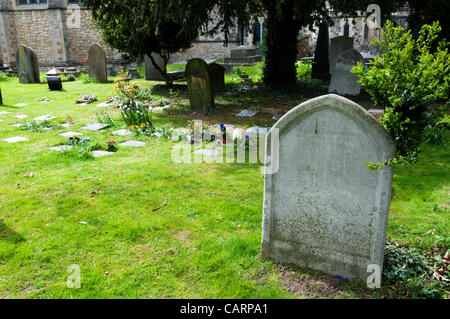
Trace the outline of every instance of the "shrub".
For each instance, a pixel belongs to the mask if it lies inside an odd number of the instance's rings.
[[[312,68],[312,64],[308,63],[305,63],[301,61],[297,61],[296,64],[296,69],[297,79],[307,79],[311,78]]]
[[[375,44],[382,54],[382,58],[376,57],[373,62],[373,66],[366,70],[360,63],[352,72],[359,76],[360,82],[369,94],[376,105],[385,108],[385,114],[381,122],[393,139],[397,148],[396,158],[387,163],[369,164],[370,168],[380,168],[387,164],[415,162],[418,156],[418,148],[425,139],[425,128],[434,126],[442,116],[443,109],[432,114],[429,107],[432,103],[442,100],[448,100],[450,76],[450,58],[445,41],[435,43],[441,28],[437,22],[432,25],[423,25],[418,39],[413,39],[410,31],[406,32],[402,27],[395,28],[392,22],[388,21],[381,41],[375,39]]]
[[[434,272],[441,271],[445,272],[446,259],[438,255],[430,255],[412,247],[403,247],[397,244],[387,242],[386,246],[383,271],[383,281],[385,286],[389,286],[391,297],[404,296],[412,298],[442,298],[445,294],[445,287],[449,285],[444,281],[435,280]]]

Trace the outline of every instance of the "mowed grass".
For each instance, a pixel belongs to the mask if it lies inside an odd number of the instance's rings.
[[[260,258],[261,223],[263,200],[263,177],[257,164],[175,164],[171,159],[172,142],[162,139],[112,136],[113,128],[98,132],[86,132],[79,129],[85,124],[96,122],[96,111],[107,111],[121,125],[119,113],[114,108],[99,109],[95,105],[79,106],[73,102],[83,94],[96,95],[101,102],[111,95],[113,84],[85,84],[79,81],[63,83],[64,92],[49,92],[46,85],[22,85],[15,79],[0,81],[5,106],[0,106],[0,112],[7,111],[13,114],[0,115],[0,140],[15,136],[26,136],[30,141],[13,144],[0,143],[0,297],[5,298],[291,298],[298,297],[288,291],[283,283],[283,269]],[[390,218],[389,235],[395,240],[429,248],[448,243],[449,153],[444,147],[427,148],[417,165],[397,169],[394,182],[395,194]],[[48,149],[66,140],[58,134],[69,130],[79,132],[101,144],[112,139],[119,142],[131,139],[146,141],[144,148],[120,148],[114,155],[87,161]],[[29,115],[28,119],[47,114],[59,117],[54,123],[63,122],[69,114],[78,124],[71,128],[39,132],[24,131],[9,125],[25,121],[13,117],[20,114]],[[175,127],[186,125],[189,117],[181,115],[154,114],[155,126]],[[75,264],[81,269],[81,289],[67,288],[68,267]],[[358,297],[349,286],[331,297]],[[156,82],[137,81],[145,87]],[[43,103],[38,100],[49,98],[54,102]],[[167,200],[169,205],[153,211]],[[18,103],[30,104],[22,107],[11,107]]]

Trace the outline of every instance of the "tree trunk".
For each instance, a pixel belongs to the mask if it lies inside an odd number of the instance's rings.
[[[266,53],[266,62],[264,72],[264,82],[267,87],[276,88],[281,88],[291,86],[296,84],[296,70],[295,65],[297,58],[297,38],[298,28],[294,20],[294,5],[293,0],[287,0],[278,4],[279,8],[277,10],[277,0],[266,0],[267,18]]]
[[[148,54],[147,54],[156,70],[161,74],[164,79],[166,83],[166,85],[171,85],[173,84],[173,80],[170,77],[167,72],[167,69],[162,70],[156,62],[152,55],[152,53]],[[163,58],[165,62],[165,64],[167,64],[167,60],[169,59],[164,56]]]

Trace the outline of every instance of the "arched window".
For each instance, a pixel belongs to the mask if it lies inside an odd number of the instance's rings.
[[[350,26],[347,21],[344,26],[344,30],[343,34],[344,33],[343,35],[348,37],[350,34]]]
[[[364,26],[364,42],[369,42],[369,28],[366,23]]]

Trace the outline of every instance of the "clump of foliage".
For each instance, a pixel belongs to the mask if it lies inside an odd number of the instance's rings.
[[[312,68],[312,64],[308,63],[305,63],[301,61],[297,61],[296,64],[296,69],[297,79],[307,79],[311,78]]]
[[[113,92],[117,94],[120,98],[118,106],[121,111],[121,117],[127,125],[129,127],[145,125],[151,128],[153,127],[152,122],[151,112],[147,103],[140,101],[140,99],[143,95],[138,84],[128,81],[126,78],[125,72],[122,72],[120,76],[115,79],[115,87]]]
[[[424,254],[417,249],[412,247],[403,247],[393,243],[387,242],[383,270],[383,281],[386,287],[389,287],[387,293],[392,295],[391,297],[405,296],[412,298],[441,298],[448,293],[449,285],[448,278],[443,277],[440,273],[448,273],[450,261],[446,259],[449,255],[444,252],[445,256]]]
[[[22,130],[26,130],[34,132],[41,132],[45,129],[57,129],[58,127],[57,125],[53,124],[47,120],[38,122],[33,120],[26,123],[20,127]]]
[[[97,121],[98,123],[107,124],[111,127],[117,127],[117,124],[111,117],[107,112],[102,111],[96,113]]]
[[[385,114],[381,122],[393,139],[397,148],[397,157],[388,163],[368,164],[372,168],[380,168],[387,164],[398,163],[409,163],[417,161],[418,155],[418,148],[425,140],[425,128],[434,126],[442,117],[444,109],[448,107],[450,75],[450,55],[445,41],[436,42],[441,29],[438,23],[423,26],[417,39],[413,38],[410,31],[406,32],[402,27],[394,27],[393,23],[388,21],[381,41],[375,40],[375,44],[382,53],[382,58],[376,57],[373,62],[373,66],[366,70],[361,64],[353,69],[354,73],[359,76],[361,84],[369,94],[376,105],[385,108]],[[439,111],[433,113],[430,109],[430,104],[447,99],[446,105]]]

